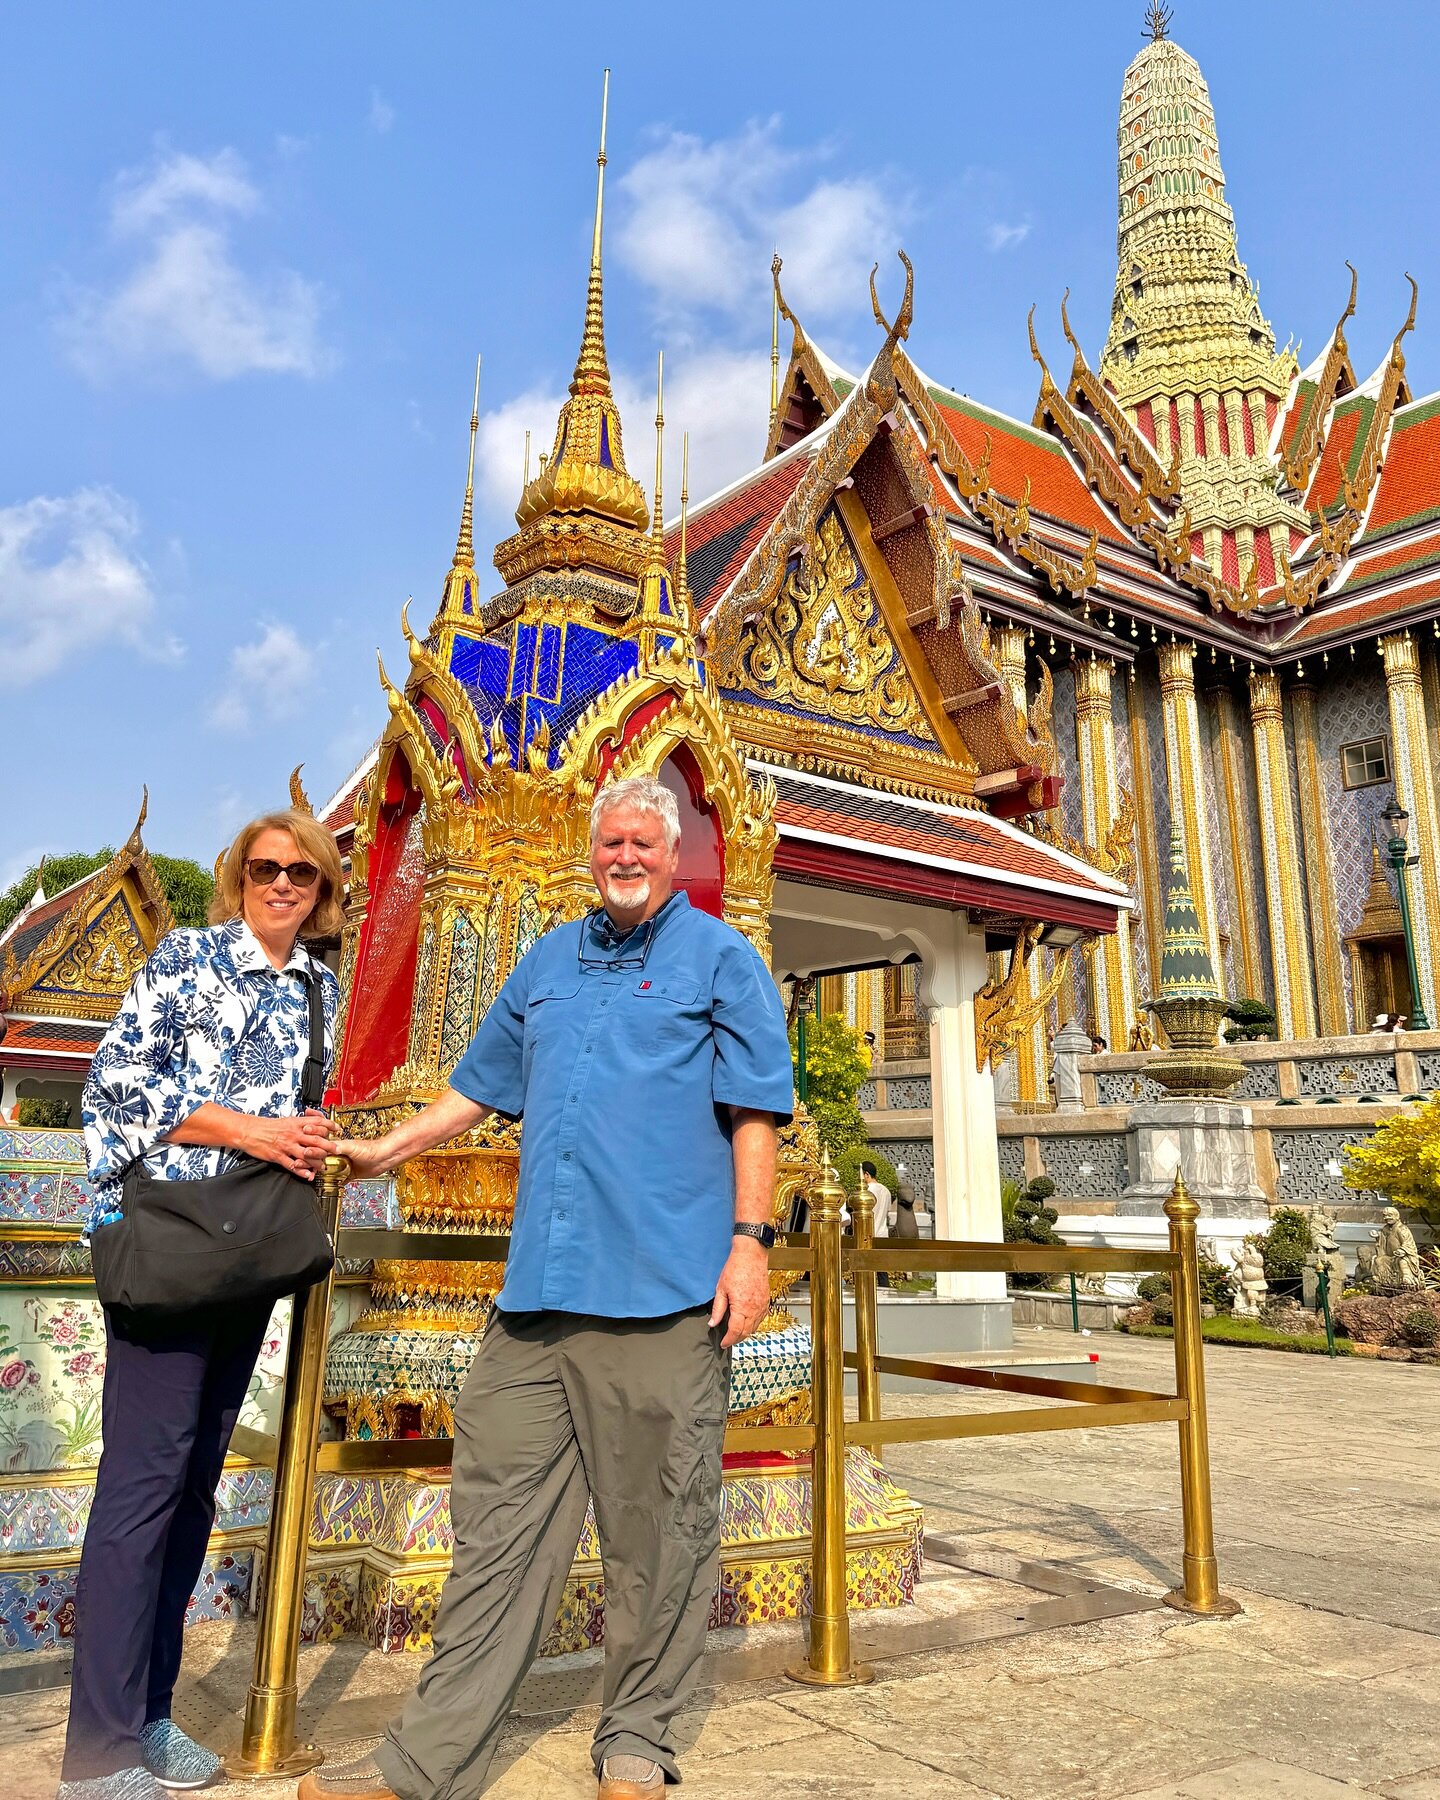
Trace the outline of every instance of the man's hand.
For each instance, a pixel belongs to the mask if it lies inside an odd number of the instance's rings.
[[[372,1140],[340,1139],[331,1146],[331,1153],[345,1158],[350,1166],[352,1178],[364,1178],[385,1173],[392,1167],[395,1159],[386,1138]]]
[[[768,1254],[758,1240],[742,1237],[734,1240],[731,1253],[720,1274],[709,1323],[713,1327],[728,1320],[721,1347],[728,1348],[752,1334],[770,1307]]]

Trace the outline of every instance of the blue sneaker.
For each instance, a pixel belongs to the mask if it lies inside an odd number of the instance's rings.
[[[219,1775],[221,1764],[216,1754],[194,1742],[169,1717],[151,1721],[143,1727],[140,1736],[141,1751],[147,1771],[161,1788],[174,1791],[200,1789],[212,1783]]]
[[[57,1800],[163,1800],[164,1790],[146,1768],[139,1766],[102,1776],[73,1781],[61,1781],[57,1793]]]

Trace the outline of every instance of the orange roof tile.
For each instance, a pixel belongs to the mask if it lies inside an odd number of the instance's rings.
[[[990,481],[996,492],[1013,504],[1023,495],[1027,475],[1031,481],[1030,504],[1037,511],[1121,542],[1119,531],[1068,460],[1060,446],[1052,440],[1043,439],[999,415],[974,407],[941,389],[928,390],[971,463],[978,464],[983,456],[987,434],[991,442]]]
[[[1440,514],[1440,395],[1423,404],[1397,415],[1386,453],[1378,491],[1366,522],[1366,540]]]

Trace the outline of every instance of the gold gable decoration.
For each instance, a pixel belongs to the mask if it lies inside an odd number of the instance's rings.
[[[9,947],[0,961],[0,1009],[46,1016],[109,1022],[135,975],[158,943],[174,926],[174,917],[140,834],[149,808],[147,788],[136,824],[121,851],[76,889],[72,900],[22,962]]]
[[[830,719],[902,732],[933,742],[921,705],[841,521],[832,506],[805,539],[772,604],[745,624],[722,680],[738,692],[772,700],[783,700]]]

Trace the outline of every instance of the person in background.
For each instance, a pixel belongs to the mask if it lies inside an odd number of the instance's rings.
[[[224,855],[206,928],[174,930],[161,941],[137,976],[94,1055],[81,1102],[84,1137],[96,1195],[86,1241],[119,1219],[124,1175],[139,1160],[151,1176],[178,1181],[216,1176],[247,1155],[312,1178],[329,1152],[332,1126],[320,1113],[300,1114],[301,1072],[310,1048],[309,983],[320,983],[329,1063],[338,992],[335,976],[304,948],[303,937],[331,936],[342,927],[343,874],[333,836],[306,813],[288,809],[250,822]],[[140,1328],[107,1308],[102,1453],[78,1574],[69,1720],[58,1800],[160,1800],[164,1789],[199,1789],[219,1775],[219,1758],[193,1741],[170,1719],[187,1605],[202,1569],[223,1461],[273,1308],[266,1302],[182,1316],[160,1328]]]
[[[860,1197],[863,1202],[867,1197],[872,1211],[873,1227],[873,1237],[877,1243],[889,1235],[892,1209],[892,1196],[889,1189],[879,1182],[875,1164],[865,1160],[860,1166],[861,1185],[864,1191]],[[877,1277],[878,1286],[889,1286],[889,1277],[887,1272],[881,1270]]]

